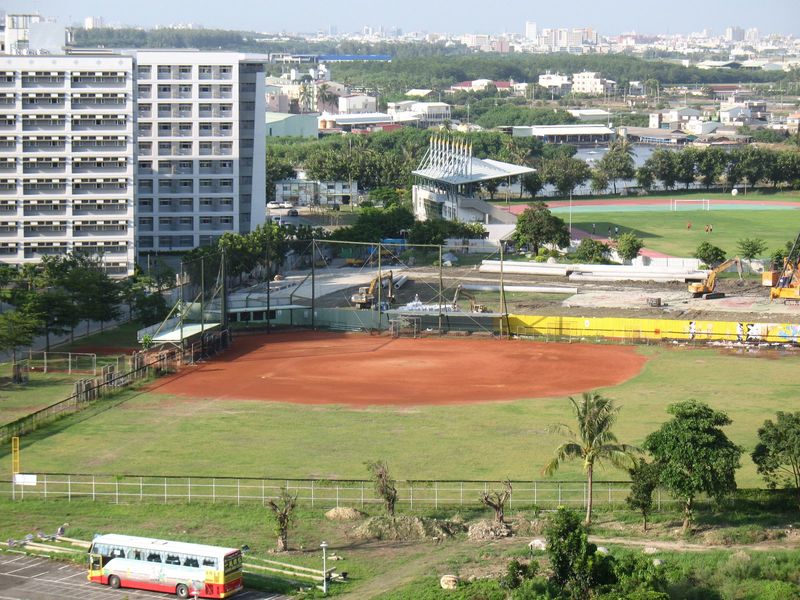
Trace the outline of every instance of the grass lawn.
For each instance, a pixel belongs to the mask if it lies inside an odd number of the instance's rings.
[[[102,353],[103,348],[115,349],[123,347],[138,348],[139,346],[136,335],[138,330],[145,326],[137,321],[131,321],[95,334],[77,339],[72,343],[68,343],[54,348],[54,351],[64,352],[73,351],[76,349],[89,348],[97,349],[98,354]]]
[[[0,368],[2,379],[0,386],[0,425],[8,423],[66,398],[72,394],[74,381],[87,375],[70,375],[66,373],[47,373],[31,372],[29,381],[24,385],[11,384],[10,375],[11,368],[9,364],[2,364]]]
[[[714,192],[707,192],[703,190],[688,190],[678,189],[670,191],[659,191],[640,197],[647,200],[665,200],[665,207],[667,200],[674,198],[690,199],[695,198],[706,198],[714,200],[732,200],[730,199],[753,201],[763,200],[774,201],[800,201],[800,190],[773,190],[769,188],[760,188],[754,191],[749,188],[745,196],[743,187],[739,185],[739,194],[734,198],[730,193]],[[623,201],[639,198],[638,196],[592,195],[583,195],[572,198],[576,200],[603,200],[609,203],[613,203],[618,200]],[[544,201],[550,203],[568,202],[568,198],[532,198],[526,197],[520,200],[515,193],[509,199],[509,204],[527,204],[533,201]],[[505,197],[497,198],[493,203],[497,205],[506,205]]]
[[[397,479],[536,479],[560,438],[546,432],[548,424],[572,421],[565,397],[455,406],[353,409],[336,405],[307,406],[249,401],[180,398],[158,394],[157,389],[147,392],[127,392],[129,399],[109,410],[102,404],[22,438],[22,460],[25,471],[127,474],[215,475],[220,476],[365,478],[365,460],[387,459]],[[716,350],[643,347],[639,350],[651,358],[640,375],[615,388],[600,390],[623,406],[616,431],[621,441],[637,444],[667,418],[666,405],[693,397],[727,412],[734,421],[726,432],[748,452],[755,445],[757,428],[777,411],[800,410],[800,385],[784,377],[800,364],[800,356],[774,358],[733,355]],[[762,484],[747,453],[737,479],[742,487],[756,487]],[[569,465],[558,477],[581,478],[580,464]],[[0,469],[10,470],[10,459],[5,448],[0,449]],[[601,469],[596,478],[620,478],[621,472]]]
[[[327,565],[348,573],[349,583],[332,585],[331,594],[351,598],[377,598],[400,600],[423,598],[430,600],[453,598],[452,592],[443,592],[439,586],[439,575],[455,572],[466,579],[472,573],[499,573],[510,558],[527,559],[530,555],[527,546],[530,536],[523,536],[492,542],[471,542],[462,535],[435,545],[429,541],[372,541],[355,539],[348,534],[354,523],[328,521],[323,516],[323,510],[297,509],[289,535],[290,552],[278,555],[268,553],[275,541],[267,508],[252,505],[206,504],[158,505],[146,504],[111,504],[87,501],[12,501],[0,498],[0,537],[17,539],[37,531],[52,532],[64,522],[70,523],[66,533],[73,538],[89,540],[96,533],[119,533],[235,547],[248,544],[253,556],[321,570],[320,541],[329,543],[329,553],[343,557],[343,562],[331,562]],[[796,589],[792,584],[781,586],[782,595],[760,595],[773,588],[776,581],[795,582],[800,550],[784,548],[748,550],[721,548],[704,552],[659,551],[657,557],[665,562],[664,572],[670,583],[670,598],[723,598],[727,599],[790,598]],[[245,574],[246,585],[267,591],[289,593],[311,582],[300,584],[276,577],[263,577]],[[610,538],[626,537],[631,528],[637,527],[634,514],[623,511],[622,527],[615,514],[598,511],[596,516],[599,526],[617,524],[610,531]],[[458,595],[459,598],[506,598],[494,579],[477,582],[476,587],[485,585],[492,595]],[[675,514],[654,514],[654,528],[676,526]],[[641,556],[641,549],[606,543],[615,557],[633,554]],[[475,512],[461,515],[468,519],[489,517],[488,513]],[[722,595],[703,595],[700,586],[709,586]],[[441,513],[427,516],[450,517],[452,513]],[[735,531],[750,531],[739,526]],[[522,513],[532,519],[532,513]]]
[[[675,256],[690,257],[700,243],[707,241],[723,249],[729,257],[737,254],[737,241],[746,237],[764,239],[768,245],[767,255],[776,249],[782,249],[787,241],[793,241],[798,233],[798,215],[795,211],[775,210],[715,210],[709,211],[702,210],[617,212],[585,213],[573,208],[573,226],[586,231],[591,231],[593,222],[600,234],[617,225],[620,229],[620,234],[631,231],[643,239],[647,248]],[[705,224],[713,224],[713,232],[709,234],[704,231]],[[689,221],[692,225],[691,229],[686,228]]]

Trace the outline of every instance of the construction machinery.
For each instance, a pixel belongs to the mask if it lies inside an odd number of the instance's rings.
[[[691,283],[688,286],[688,291],[694,297],[701,297],[704,299],[714,299],[724,297],[724,292],[715,292],[718,275],[734,264],[736,265],[740,284],[743,282],[743,273],[740,257],[736,257],[731,259],[726,260],[710,271],[709,275],[703,282]]]
[[[795,303],[800,302],[800,233],[796,239],[790,251],[784,260],[782,269],[779,273],[776,284],[770,290],[770,300],[781,299],[786,303],[790,302]]]
[[[386,308],[395,301],[395,290],[392,270],[384,273],[380,273],[374,277],[368,286],[359,287],[359,291],[351,296],[351,301],[358,309],[368,309],[377,306],[378,286],[382,286],[382,291],[380,301],[382,308]]]
[[[453,299],[451,303],[451,309],[454,311],[461,311],[458,303],[459,298],[463,297],[469,300],[470,304],[469,312],[476,313],[485,313],[489,312],[488,307],[482,304],[476,303],[474,296],[463,288],[462,284],[458,284],[455,291]]]

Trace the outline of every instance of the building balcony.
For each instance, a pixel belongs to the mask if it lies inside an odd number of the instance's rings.
[[[11,237],[16,237],[18,232],[17,224],[2,224],[0,227],[0,237],[6,238]]]
[[[56,142],[45,141],[39,142],[32,142],[23,142],[23,152],[30,153],[62,153],[66,151],[66,141]]]
[[[26,183],[23,187],[23,195],[28,196],[45,195],[49,196],[56,195],[62,195],[66,193],[66,183],[61,183],[57,184],[53,183],[41,184],[36,184]]]
[[[73,183],[73,195],[82,195],[102,193],[103,194],[125,194],[128,190],[128,185],[125,183],[114,184],[116,183]]]
[[[127,225],[75,225],[73,228],[73,236],[77,238],[80,237],[119,237],[124,235],[127,230]]]
[[[66,120],[45,120],[38,119],[34,120],[24,120],[22,128],[23,132],[64,132],[66,128]]]
[[[72,148],[73,152],[124,152],[128,146],[125,140],[113,141],[95,142],[74,140],[72,143]]]
[[[93,120],[89,121],[75,120],[72,123],[72,130],[77,132],[108,131],[125,131],[128,126],[127,120]]]
[[[40,216],[47,217],[66,216],[67,206],[65,201],[28,201],[27,199],[23,205],[23,215],[26,217],[36,217]]]
[[[104,88],[117,89],[124,88],[127,82],[125,76],[73,76],[71,82],[71,86],[76,89],[85,88]]]
[[[206,223],[201,222],[200,227],[200,231],[233,231],[233,223],[222,223],[218,222]]]
[[[66,225],[60,226],[25,226],[23,236],[25,238],[50,237],[66,237]]]
[[[27,162],[23,164],[23,174],[62,174],[66,172],[66,162],[52,162],[48,163],[38,162],[35,163],[31,162]]]
[[[66,81],[65,77],[61,76],[27,76],[23,75],[21,79],[21,88],[26,89],[53,88],[63,88]]]
[[[30,246],[26,245],[24,251],[24,259],[40,259],[46,256],[50,256],[67,255],[68,249],[66,242],[62,245],[54,246],[43,245],[35,246]]]

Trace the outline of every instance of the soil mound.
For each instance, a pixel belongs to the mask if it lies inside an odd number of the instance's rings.
[[[326,512],[325,515],[326,519],[334,521],[352,521],[359,520],[366,515],[357,509],[346,507],[336,507]]]
[[[441,540],[455,535],[466,530],[464,525],[444,520],[424,518],[412,516],[376,516],[369,518],[353,530],[353,536],[360,539],[397,540]]]

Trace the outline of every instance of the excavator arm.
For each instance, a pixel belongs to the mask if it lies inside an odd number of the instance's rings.
[[[744,279],[740,257],[736,257],[723,262],[712,270],[704,282],[689,284],[688,291],[696,297],[714,293],[718,275],[723,272],[733,264],[736,264],[740,282]]]

